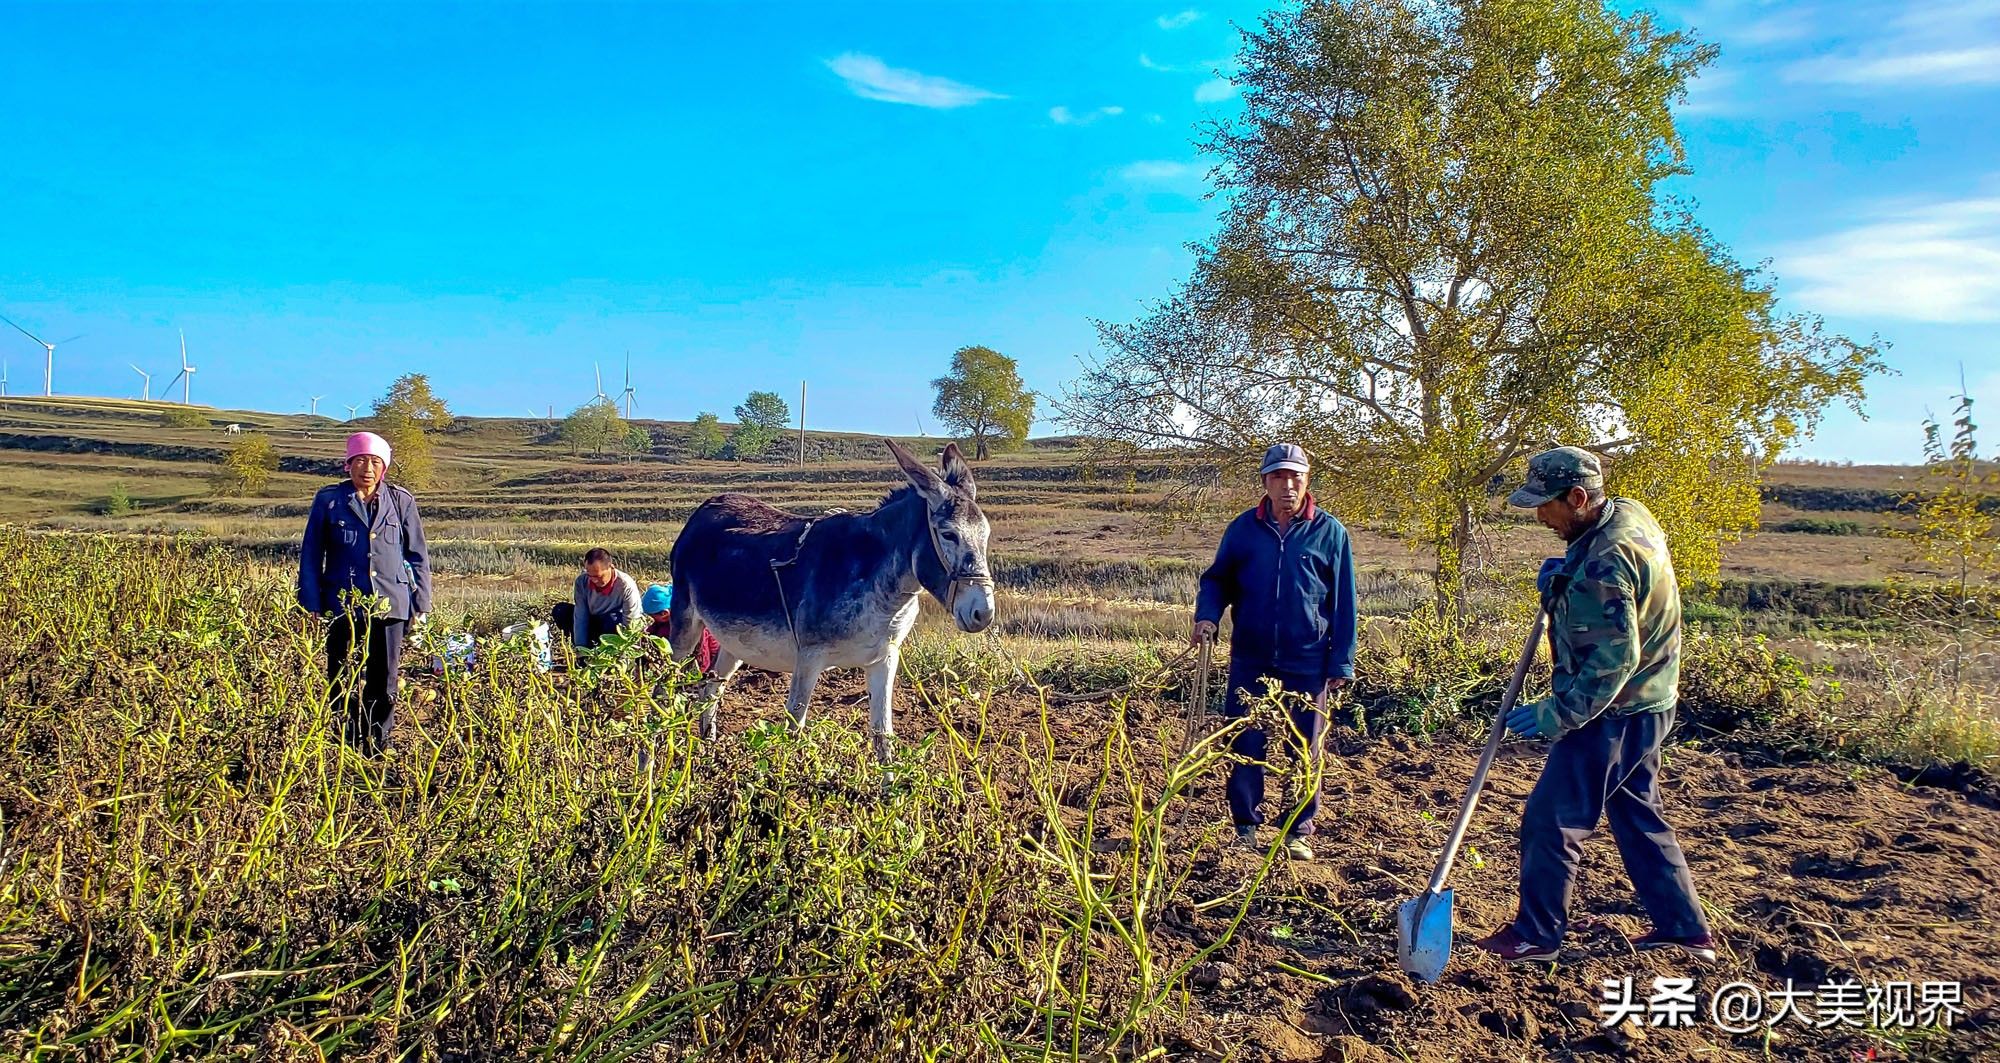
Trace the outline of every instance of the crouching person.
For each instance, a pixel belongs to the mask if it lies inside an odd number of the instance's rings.
[[[584,571],[575,580],[572,602],[555,605],[551,617],[559,629],[569,631],[576,650],[585,650],[595,645],[607,635],[620,630],[642,630],[646,620],[637,583],[629,574],[617,569],[608,550],[600,547],[587,551],[584,560]]]
[[[326,651],[331,710],[348,742],[375,755],[387,750],[395,717],[398,674],[407,622],[430,611],[432,572],[416,503],[410,491],[385,481],[392,453],[386,440],[372,432],[351,434],[347,443],[348,481],[320,489],[315,495],[303,535],[297,596],[302,608],[327,620]]]
[[[642,595],[642,607],[648,619],[646,633],[664,639],[671,639],[671,613],[672,585],[652,584]],[[694,659],[701,675],[709,674],[719,650],[719,645],[712,634],[704,628],[701,639],[694,653]]]

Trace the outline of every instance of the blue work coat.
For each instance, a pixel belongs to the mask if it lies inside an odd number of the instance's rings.
[[[378,488],[377,505],[371,521],[351,481],[322,487],[315,495],[301,543],[298,601],[309,612],[322,613],[340,609],[343,591],[378,595],[388,602],[387,618],[407,620],[429,611],[431,603],[431,573],[426,544],[414,496],[403,487],[385,483]]]
[[[1343,525],[1309,499],[1283,535],[1267,514],[1268,501],[1240,515],[1225,530],[1214,561],[1201,577],[1195,619],[1219,624],[1225,607],[1233,609],[1232,670],[1242,666],[1329,678],[1353,678],[1358,621],[1354,564],[1349,536]]]

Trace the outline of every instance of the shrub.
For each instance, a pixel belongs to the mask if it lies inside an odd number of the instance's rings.
[[[195,429],[207,429],[213,424],[208,417],[191,406],[180,405],[172,407],[161,415],[161,421],[164,426],[172,428]]]
[[[102,510],[104,515],[114,517],[127,516],[138,508],[122,481],[114,481]]]

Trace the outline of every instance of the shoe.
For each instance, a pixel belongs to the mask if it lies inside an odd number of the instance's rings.
[[[1685,936],[1669,936],[1656,930],[1633,940],[1633,946],[1640,951],[1656,951],[1674,949],[1701,960],[1712,962],[1718,957],[1712,936],[1708,934]]]
[[[1258,852],[1263,850],[1257,839],[1255,826],[1238,826],[1236,830],[1236,839],[1234,843],[1236,847]]]
[[[1560,946],[1538,946],[1523,939],[1510,924],[1490,936],[1473,942],[1474,946],[1489,952],[1510,963],[1550,962],[1556,959]]]
[[[1302,836],[1292,835],[1287,838],[1284,847],[1284,851],[1289,858],[1299,861],[1311,861],[1314,857],[1314,852]]]

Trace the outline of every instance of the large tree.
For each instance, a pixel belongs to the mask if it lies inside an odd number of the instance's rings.
[[[1036,397],[1022,383],[1015,360],[984,346],[964,346],[954,353],[949,374],[932,381],[937,395],[932,412],[945,424],[968,438],[975,445],[975,459],[982,460],[989,456],[989,444],[997,438],[1014,444],[1025,440],[1034,418]]]
[[[570,445],[572,454],[588,451],[594,454],[601,454],[607,449],[624,448],[629,435],[627,424],[619,412],[617,404],[609,398],[599,397],[585,403],[574,410],[562,421],[558,429],[558,437]]]
[[[790,421],[789,405],[773,391],[753,391],[734,410],[739,426],[729,442],[738,460],[760,456],[777,440]]]
[[[407,486],[419,489],[430,485],[435,479],[435,461],[430,435],[450,429],[453,419],[446,403],[432,391],[426,374],[404,374],[395,380],[386,394],[375,402],[372,408],[382,436],[389,442],[392,452],[391,471],[395,479]]]
[[[1267,15],[1241,51],[1242,116],[1208,129],[1204,144],[1229,211],[1186,282],[1135,324],[1098,323],[1104,353],[1058,404],[1070,427],[1110,444],[1177,451],[1201,484],[1219,484],[1272,440],[1298,440],[1318,456],[1317,488],[1353,515],[1384,520],[1434,551],[1440,603],[1462,602],[1467,557],[1498,478],[1517,476],[1523,455],[1557,443],[1583,444],[1607,455],[1613,488],[1642,497],[1667,526],[1677,564],[1696,582],[1715,574],[1721,545],[1756,525],[1759,473],[1837,400],[1858,406],[1865,377],[1881,368],[1874,349],[1822,331],[1815,319],[1781,316],[1767,280],[1735,262],[1659,184],[1686,167],[1670,109],[1713,49],[1590,0],[1307,0]]]
[[[696,458],[705,459],[714,458],[722,453],[726,444],[726,439],[719,426],[719,419],[714,412],[702,411],[687,429],[687,443],[690,451]]]

